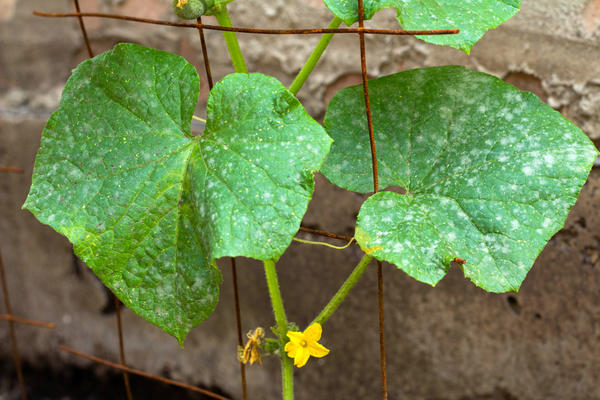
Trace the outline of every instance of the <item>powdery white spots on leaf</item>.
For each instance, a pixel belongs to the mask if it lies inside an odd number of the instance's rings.
[[[190,136],[189,127],[198,96],[198,77],[193,67],[180,57],[137,45],[121,44],[112,50],[82,64],[75,70],[64,90],[60,108],[50,119],[43,134],[41,149],[37,156],[31,192],[25,205],[43,222],[49,224],[69,238],[77,253],[129,308],[176,337],[181,343],[190,329],[210,315],[216,306],[221,278],[213,259],[224,255],[242,255],[264,259],[277,258],[289,244],[298,227],[312,193],[313,181],[312,172],[318,170],[329,149],[332,140],[278,81],[262,75],[233,75],[216,84],[209,100],[207,128],[201,137]],[[285,105],[280,102],[280,95],[289,98]]]
[[[585,180],[597,153],[592,143],[579,129],[531,94],[520,91],[494,77],[459,67],[438,67],[404,72],[370,81],[380,175],[380,186],[403,186],[408,195],[385,192],[370,197],[361,209],[356,227],[364,233],[358,243],[379,259],[389,261],[420,281],[433,284],[442,278],[454,256],[468,260],[462,268],[467,277],[486,290],[498,292],[517,290],[535,259],[550,237],[561,227]],[[329,159],[322,171],[330,181],[351,191],[370,192],[373,183],[351,178],[371,175],[368,140],[364,140],[364,129],[353,129],[352,119],[364,119],[364,114],[355,105],[362,93],[357,87],[342,89],[331,102],[325,120],[326,127],[335,140],[330,158],[333,162],[342,156],[349,167],[339,173],[328,167]],[[446,95],[449,86],[460,95],[453,98]],[[424,96],[415,98],[402,95],[421,91]],[[352,152],[345,149],[346,143],[352,143]],[[352,109],[345,109],[343,104],[354,104]],[[379,238],[375,233],[381,231],[387,233]],[[374,249],[375,238],[380,248]],[[354,149],[358,142],[362,150]],[[440,106],[447,111],[438,113]]]

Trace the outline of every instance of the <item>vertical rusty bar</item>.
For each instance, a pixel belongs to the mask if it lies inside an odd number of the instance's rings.
[[[81,31],[84,39],[88,54],[90,58],[94,57],[93,51],[92,51],[88,37],[82,16],[78,16],[78,19]],[[77,12],[77,13],[81,13],[80,9],[79,2],[78,0],[74,0],[74,5]]]
[[[121,318],[120,307],[120,302],[118,298],[113,294],[115,305],[117,324],[119,341],[120,361],[122,366],[126,367],[125,353],[124,348],[124,342],[123,338]],[[122,371],[123,378],[126,391],[126,395],[128,400],[133,400],[130,384],[129,377],[126,371]]]
[[[201,17],[197,17],[197,23],[199,24],[198,29],[201,42],[202,51],[207,79],[209,85],[209,89],[212,90],[213,86],[213,80],[209,61],[208,56],[206,43]]]
[[[10,337],[13,357],[15,364],[19,386],[21,391],[21,396],[22,400],[27,400],[27,395],[22,370],[20,354],[18,348],[15,330],[14,323],[11,319],[8,319]],[[0,255],[0,279],[2,287],[5,308],[8,315],[12,315],[7,282],[1,254]]]
[[[372,162],[373,179],[374,187],[374,193],[378,192],[379,187],[378,180],[378,169],[376,153],[376,148],[370,101],[368,82],[367,74],[366,51],[365,44],[364,23],[364,17],[363,2],[362,0],[358,0],[359,24],[360,52],[361,50],[361,64],[363,87],[365,103],[369,134]]]
[[[236,318],[238,339],[238,344],[241,348],[244,346],[242,334],[240,306],[238,288],[237,279],[237,275],[235,258],[231,258],[232,277],[234,293]],[[243,400],[247,400],[247,390],[246,379],[245,366],[241,361],[240,364],[241,376],[242,396]]]
[[[358,0],[359,31],[361,58],[361,67],[365,105],[369,134],[371,151],[374,193],[377,193],[379,189],[378,174],[378,169],[372,115],[368,84],[366,57],[366,49],[364,35],[364,13],[363,0]],[[381,383],[382,400],[388,400],[386,366],[384,311],[382,264],[378,260],[378,297],[379,319],[380,357]]]
[[[387,382],[386,363],[385,340],[384,329],[385,325],[384,314],[384,299],[383,295],[384,291],[383,284],[383,277],[382,264],[379,260],[377,261],[378,267],[378,294],[379,316],[379,326],[380,348],[380,362],[381,378],[382,400],[388,400]]]

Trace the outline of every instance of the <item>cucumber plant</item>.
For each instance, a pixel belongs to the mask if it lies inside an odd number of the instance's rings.
[[[275,263],[294,239],[313,193],[313,174],[318,171],[334,184],[360,194],[374,190],[364,98],[361,85],[340,90],[328,105],[323,127],[309,116],[296,96],[332,37],[325,35],[289,90],[273,77],[247,71],[234,32],[224,33],[236,72],[220,80],[209,93],[205,131],[196,137],[189,128],[199,93],[199,79],[193,66],[179,56],[133,44],[122,44],[77,66],[65,87],[59,108],[46,123],[36,161],[31,189],[24,207],[73,242],[75,252],[132,311],[171,334],[182,344],[188,332],[212,313],[218,301],[221,276],[216,259],[241,256],[263,261],[276,322],[276,339],[264,339],[264,331],[256,329],[242,358],[259,362],[261,350],[279,355],[282,363],[283,399],[293,399],[293,365],[303,367],[310,356],[323,357],[330,351],[318,343],[323,326],[374,258],[394,265],[417,280],[435,286],[453,264],[461,266],[467,279],[488,292],[517,291],[546,242],[561,228],[588,175],[598,151],[582,131],[531,93],[523,92],[490,75],[455,66],[415,69],[373,79],[369,82],[381,191],[370,196],[363,204],[356,223],[355,240],[365,254],[347,280],[309,327],[302,331],[287,321],[278,285]],[[364,0],[364,18],[370,18],[381,9],[395,6],[399,23],[406,29],[460,29],[459,35],[418,37],[426,42],[454,47],[468,53],[485,32],[512,17],[520,8],[520,0],[421,1],[413,0]],[[226,6],[231,0],[173,0],[175,13],[186,20],[214,14],[221,25],[231,26]],[[330,27],[354,24],[358,18],[356,0],[323,0],[334,15]],[[402,194],[384,188],[403,187]]]

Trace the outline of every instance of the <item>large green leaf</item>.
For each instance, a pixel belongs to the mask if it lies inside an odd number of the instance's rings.
[[[460,29],[460,33],[455,35],[441,35],[417,36],[430,43],[451,46],[469,53],[470,49],[484,34],[487,30],[495,28],[515,15],[520,10],[521,0],[368,0],[364,0],[364,16],[367,21],[378,11],[385,8],[393,7],[397,8],[397,18],[404,29],[413,30]],[[348,25],[358,22],[358,0],[323,0],[328,8]]]
[[[47,123],[36,160],[31,191],[25,205],[40,220],[69,238],[77,253],[129,308],[183,341],[189,330],[211,314],[217,303],[220,274],[213,260],[223,256],[246,256],[264,260],[278,258],[288,246],[297,230],[313,190],[313,171],[319,170],[332,142],[320,125],[310,118],[295,97],[273,78],[258,74],[233,74],[216,84],[209,97],[207,127],[202,136],[195,137],[190,134],[190,123],[199,92],[199,79],[194,68],[179,56],[131,44],[123,44],[80,65],[66,84],[60,106]]]
[[[459,67],[451,66],[408,71],[369,81],[381,187],[398,186],[406,189],[406,194],[383,192],[370,197],[362,207],[357,221],[356,238],[363,250],[381,260],[390,261],[418,280],[434,285],[443,277],[455,257],[467,259],[463,272],[477,285],[494,292],[517,290],[537,256],[551,236],[561,228],[585,181],[597,153],[591,141],[574,125],[530,93],[522,92],[494,77]],[[365,193],[373,190],[369,143],[361,85],[341,90],[330,102],[324,125],[335,141],[322,172],[332,183],[350,190]]]

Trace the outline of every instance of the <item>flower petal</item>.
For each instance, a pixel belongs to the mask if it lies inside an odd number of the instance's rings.
[[[300,344],[304,339],[305,341],[305,336],[303,333],[299,332],[288,331],[287,334],[287,335],[292,343],[293,342],[296,344]]]
[[[321,337],[322,333],[322,328],[320,324],[318,323],[314,323],[308,327],[304,332],[305,339],[309,342],[314,341],[314,342],[318,341]]]
[[[286,343],[285,347],[284,348],[285,352],[287,353],[290,358],[294,358],[296,354],[299,347],[298,345],[290,341],[291,342]]]
[[[309,352],[311,356],[318,357],[318,358],[323,357],[329,354],[330,350],[326,348],[322,345],[316,342],[309,342],[307,347]]]
[[[262,361],[257,347],[253,347],[251,353],[250,363],[251,365],[255,362],[258,362],[258,364],[262,364]]]
[[[310,355],[309,351],[305,348],[299,347],[296,353],[296,355],[294,359],[294,365],[298,367],[299,368],[304,366],[307,362],[310,356]]]

